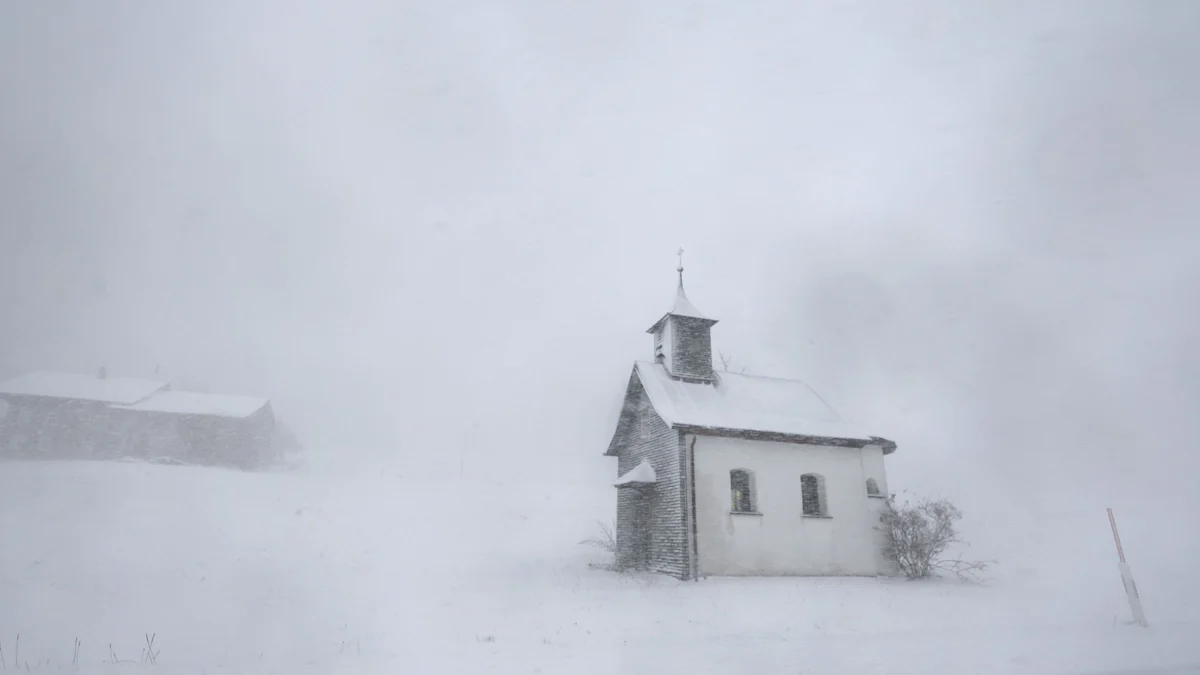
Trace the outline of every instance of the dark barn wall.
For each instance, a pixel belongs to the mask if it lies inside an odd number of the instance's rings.
[[[248,418],[239,418],[115,409],[104,403],[51,398],[14,396],[3,397],[9,410],[0,423],[0,457],[15,459],[96,460],[131,458],[145,459],[168,458],[191,464],[221,465],[250,469],[273,463],[274,415],[269,403]]]
[[[103,454],[114,418],[112,409],[105,403],[54,398],[10,395],[5,397],[9,411],[0,427],[0,456],[25,459],[90,459]]]
[[[187,447],[187,461],[191,463],[252,468],[258,466],[260,460],[254,442],[253,420],[246,418],[232,418],[191,416],[180,419]]]
[[[108,459],[127,457],[142,459],[170,458],[185,462],[186,448],[179,426],[177,416],[163,413],[129,410],[116,411],[120,421],[114,426],[108,446]]]
[[[138,412],[139,431],[128,445],[137,452],[136,456],[143,458],[166,457],[190,464],[234,467],[246,469],[257,468],[269,463],[273,420],[268,406],[247,418],[153,412]]]

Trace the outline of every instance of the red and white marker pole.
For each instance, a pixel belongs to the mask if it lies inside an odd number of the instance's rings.
[[[1125,591],[1135,623],[1145,628],[1148,624],[1140,600],[1131,570],[1126,560],[1112,509],[1108,507],[1107,511],[1119,558],[1119,569]]]

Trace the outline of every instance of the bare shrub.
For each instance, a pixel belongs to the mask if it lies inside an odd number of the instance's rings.
[[[613,527],[602,522],[598,521],[599,533],[595,536],[587,538],[579,542],[579,544],[593,546],[601,549],[610,553],[615,553],[617,549],[616,541]]]
[[[962,517],[961,511],[947,499],[922,498],[912,502],[898,503],[894,493],[888,497],[881,519],[887,542],[884,553],[896,563],[902,573],[909,579],[929,578],[939,572],[950,572],[963,579],[976,580],[995,561],[967,561],[960,557],[944,558],[947,549],[956,544],[965,544],[958,535],[956,524]]]
[[[745,374],[747,368],[735,365],[732,355],[727,356],[723,351],[718,350],[718,358],[720,362],[720,369],[725,372],[740,374]]]

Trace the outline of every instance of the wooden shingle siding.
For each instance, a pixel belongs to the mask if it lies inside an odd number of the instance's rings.
[[[629,400],[636,422],[627,425],[618,452],[618,475],[629,472],[645,458],[655,470],[657,481],[651,488],[619,488],[617,523],[617,564],[621,567],[645,567],[650,570],[685,579],[689,576],[688,546],[682,473],[684,450],[681,434],[668,426],[654,410],[639,381],[635,393]],[[644,560],[639,560],[638,534],[643,532],[646,555]],[[639,510],[639,499],[645,502]]]
[[[713,376],[711,338],[711,324],[705,320],[682,317],[671,317],[674,328],[672,332],[673,343],[672,348],[672,374],[678,377],[711,380]]]
[[[649,497],[644,489],[632,488],[618,488],[617,509],[615,562],[618,569],[635,569],[647,567],[648,562],[642,552],[648,549],[647,535],[649,531],[645,509],[641,502]]]

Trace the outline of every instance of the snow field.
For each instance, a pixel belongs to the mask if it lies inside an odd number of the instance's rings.
[[[584,485],[445,461],[442,467],[413,467],[399,461],[271,474],[119,463],[1,463],[0,476],[0,644],[11,669],[15,636],[20,633],[20,658],[50,670],[71,664],[74,639],[81,639],[81,672],[108,672],[109,645],[122,660],[139,660],[147,632],[157,634],[158,673],[671,673],[1088,673],[1200,663],[1195,584],[1177,542],[1148,531],[1149,515],[1129,512],[1120,525],[1152,626],[1147,630],[1129,625],[1106,522],[1069,508],[1050,515],[1039,530],[993,521],[985,545],[969,552],[1002,560],[987,585],[881,579],[713,579],[691,584],[653,575],[617,574],[593,568],[607,554],[575,543],[594,533],[596,519],[611,520],[611,479]]]

